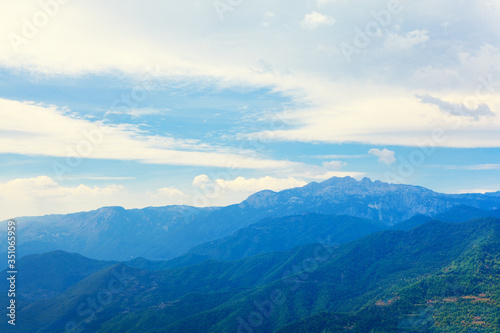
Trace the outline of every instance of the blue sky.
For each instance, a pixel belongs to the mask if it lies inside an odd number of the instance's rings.
[[[84,1],[45,0],[3,4],[0,24],[0,220],[16,216],[76,212],[114,204],[130,208],[176,204],[203,206],[233,204],[262,189],[280,190],[336,176],[368,177],[384,181],[414,184],[449,193],[500,191],[500,45],[500,1],[441,1],[241,0],[125,1]]]

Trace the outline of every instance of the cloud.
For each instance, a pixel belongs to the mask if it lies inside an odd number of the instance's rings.
[[[223,179],[217,179],[215,182],[220,188],[234,192],[256,192],[262,190],[268,190],[279,191],[290,188],[295,187],[299,187],[303,186],[308,183],[303,180],[297,179],[292,177],[284,178],[277,178],[266,176],[267,177],[256,178],[252,178],[248,179],[243,177],[237,177],[236,179],[227,181]]]
[[[332,161],[328,162],[323,162],[322,164],[324,168],[334,170],[339,170],[343,167],[347,165],[347,163],[342,161]]]
[[[78,161],[83,158],[100,159],[133,160],[144,163],[174,165],[187,165],[260,169],[269,169],[287,167],[294,164],[290,162],[271,160],[250,157],[221,148],[207,146],[196,141],[178,140],[169,137],[155,136],[149,136],[132,126],[126,124],[118,125],[108,125],[101,122],[94,122],[69,115],[67,110],[61,109],[54,106],[47,106],[37,105],[31,102],[22,102],[0,99],[0,153],[7,153],[27,155],[39,155],[65,158],[58,169],[77,167]]]
[[[361,180],[360,179],[367,175],[365,172],[343,171],[329,171],[324,168],[313,168],[309,167],[301,171],[290,172],[289,175],[296,178],[303,179],[310,181],[323,181],[333,177],[338,177],[342,178],[347,176]]]
[[[314,29],[320,26],[325,25],[331,25],[335,24],[336,20],[333,17],[319,13],[315,11],[311,13],[306,15],[305,16],[301,23],[302,27],[310,29]]]
[[[429,40],[428,31],[424,30],[415,30],[408,32],[404,35],[398,34],[393,32],[389,33],[385,40],[385,48],[392,50],[407,50],[411,49],[417,45],[422,44]]]
[[[317,0],[317,3],[318,7],[321,7],[328,4],[333,3],[334,3],[342,1],[346,1],[344,0]]]
[[[478,193],[482,194],[489,193],[493,193],[498,192],[498,189],[471,189],[467,190],[462,190],[458,191],[458,194]]]
[[[210,182],[210,178],[206,175],[202,174],[195,177],[192,183],[193,186],[202,188],[202,189],[204,188],[206,184]]]
[[[463,104],[451,103],[444,101],[440,99],[427,94],[423,95],[415,95],[423,103],[438,106],[441,111],[455,116],[469,117],[475,120],[479,120],[482,116],[490,117],[495,116],[495,114],[488,105],[483,103],[476,106],[476,108],[470,108]]]
[[[129,115],[134,118],[137,118],[149,115],[158,115],[163,114],[169,111],[169,109],[163,109],[145,108],[142,108],[138,109],[131,109],[123,111],[107,111],[104,116],[105,117],[110,114],[119,114],[123,115],[124,114]]]
[[[171,186],[172,187],[166,187],[158,189],[154,196],[164,197],[173,198],[185,198],[186,196],[187,195],[180,190],[175,187]]]
[[[90,196],[111,195],[123,189],[123,187],[118,185],[112,185],[105,187],[91,187],[81,184],[75,187],[65,187],[61,186],[51,178],[47,176],[41,176],[33,178],[26,178],[11,180],[4,184],[0,184],[0,197],[7,198],[17,197],[17,199],[22,200],[23,198],[27,199],[42,198],[47,199],[52,198],[74,196]]]
[[[500,117],[484,117],[476,120],[471,117],[463,117],[459,119],[441,111],[432,104],[423,103],[409,90],[402,87],[398,88],[385,86],[381,84],[336,84],[329,81],[315,87],[316,91],[311,93],[316,99],[317,104],[313,107],[284,112],[282,115],[291,126],[273,131],[265,130],[247,134],[248,139],[267,137],[274,141],[294,141],[318,143],[358,143],[376,145],[418,146],[432,138],[434,132],[438,129],[445,133],[442,138],[433,142],[437,147],[465,147],[469,148],[488,147],[500,147],[500,137],[496,134],[500,129]],[[484,100],[490,106],[490,110],[496,114],[500,113],[500,109],[494,105],[500,105],[500,95],[491,94]],[[452,98],[464,101],[471,97],[469,94],[454,93]],[[482,86],[483,94],[488,90]]]
[[[395,152],[387,149],[379,150],[381,149],[370,149],[369,154],[373,155],[377,157],[378,157],[378,161],[387,165],[390,165],[396,161],[395,156]]]
[[[277,178],[269,176],[258,178],[252,178],[238,177],[232,180],[218,179],[211,179],[205,175],[198,175],[193,181],[193,185],[202,189],[209,187],[209,186],[217,188],[216,193],[220,194],[225,191],[232,192],[252,193],[263,190],[268,190],[279,191],[294,187],[300,187],[305,185],[308,183],[303,180],[292,177],[284,178]]]
[[[129,209],[179,204],[193,204],[190,195],[173,186],[167,186],[152,192],[151,191],[134,188],[133,192],[121,184],[111,184],[104,186],[90,186],[85,184],[63,185],[51,177],[44,175],[35,177],[12,179],[0,184],[0,204],[2,208],[0,212],[0,220],[22,216],[36,216],[50,214],[65,214],[96,209],[106,206],[122,206]]]
[[[500,164],[479,164],[475,165],[449,165],[443,166],[447,169],[456,170],[469,170],[473,171],[494,170],[500,170]]]
[[[385,43],[372,42],[369,46],[357,49],[356,66],[346,66],[344,57],[337,49],[342,42],[352,42],[357,27],[365,28],[370,11],[362,1],[340,1],[342,11],[335,14],[335,34],[315,32],[303,28],[332,21],[325,7],[313,13],[310,2],[269,1],[259,0],[252,1],[227,13],[228,19],[221,23],[210,1],[186,1],[181,3],[166,1],[154,1],[147,6],[136,0],[121,3],[90,0],[63,5],[47,26],[41,28],[15,51],[8,38],[0,39],[0,67],[7,69],[22,69],[38,75],[76,76],[86,74],[126,74],[139,81],[153,71],[158,79],[166,84],[176,80],[225,88],[264,87],[279,95],[284,95],[294,102],[289,120],[294,127],[274,132],[274,140],[337,143],[350,142],[377,145],[415,145],[429,137],[429,128],[445,128],[448,139],[439,145],[450,147],[500,147],[500,139],[492,139],[500,129],[500,121],[469,123],[457,130],[431,107],[415,101],[415,94],[468,96],[473,93],[479,76],[500,77],[500,49],[490,43],[500,35],[497,8],[487,1],[463,2],[452,4],[427,0],[405,3],[403,11],[412,15],[393,16],[389,29],[393,29]],[[37,1],[11,1],[0,13],[0,31],[22,35],[23,18],[31,19],[41,8]],[[497,84],[483,103],[496,113],[500,104]],[[405,55],[387,54],[387,47],[412,50],[412,61]],[[376,12],[387,9],[388,1],[375,1],[369,4]],[[450,26],[443,33],[442,18],[435,13],[446,12]],[[264,13],[274,13],[271,25],[262,23]],[[263,62],[273,71],[261,70]],[[367,8],[366,15],[360,15],[360,8]],[[333,1],[319,0],[318,6]],[[212,159],[220,165],[222,159]],[[303,20],[305,25],[296,24]]]
[[[104,176],[91,176],[87,177],[83,177],[83,178],[91,180],[103,180],[101,181],[110,180],[134,180],[137,178],[135,177],[122,177]]]
[[[97,208],[107,204],[118,204],[120,194],[124,193],[125,189],[123,186],[114,184],[103,187],[93,186],[93,187],[82,184],[74,186],[63,186],[50,177],[46,176],[39,176],[31,178],[21,178],[10,180],[5,183],[0,183],[0,202],[2,205],[2,212],[0,212],[0,220],[19,216],[36,215],[59,213],[68,213],[77,211]]]
[[[310,156],[311,158],[324,159],[353,159],[364,158],[368,156],[369,155],[363,154],[352,155],[344,154],[334,154],[330,155],[318,155]]]

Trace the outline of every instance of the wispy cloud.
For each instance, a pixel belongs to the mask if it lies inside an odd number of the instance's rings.
[[[412,58],[419,61],[408,61],[408,57],[388,56],[386,43],[373,43],[359,51],[360,60],[355,67],[347,66],[337,46],[346,41],[352,41],[357,28],[378,21],[370,17],[371,7],[386,10],[388,1],[375,1],[368,6],[360,1],[316,1],[317,9],[314,3],[254,0],[235,10],[238,20],[224,21],[224,34],[211,2],[156,2],[147,6],[136,0],[131,0],[118,6],[96,1],[76,2],[62,8],[60,14],[51,21],[49,29],[43,29],[16,53],[7,38],[0,39],[0,65],[4,68],[24,69],[36,73],[72,76],[91,73],[126,73],[140,79],[154,67],[160,68],[157,74],[160,79],[226,87],[270,87],[274,93],[288,95],[295,103],[291,130],[274,131],[276,140],[290,141],[411,145],[428,137],[426,131],[430,124],[448,129],[445,117],[433,111],[435,105],[415,101],[415,93],[428,91],[429,96],[438,96],[450,90],[459,94],[473,94],[478,75],[499,76],[499,47],[491,44],[498,34],[498,11],[488,2],[482,1],[457,3],[451,9],[447,4],[428,0],[418,3],[405,3],[403,11],[412,14],[392,17],[392,24],[398,26],[386,41],[391,48],[412,49]],[[465,130],[448,131],[447,147],[473,147],[500,146],[500,140],[491,140],[491,136],[500,129],[499,120],[488,123],[477,121]],[[31,17],[41,6],[34,2],[11,2],[0,14],[0,30],[22,34],[22,17]],[[498,83],[488,89],[492,97],[482,103],[478,113],[469,113],[468,120],[477,120],[476,115],[498,113]],[[443,35],[441,22],[433,13],[447,10],[449,22],[460,22],[462,27],[474,23],[475,29],[456,28],[452,33]],[[328,2],[341,3],[343,11],[340,17],[334,12]],[[264,13],[274,13],[271,25],[261,23]],[[319,28],[333,25],[336,34],[326,33]],[[440,103],[446,113],[450,113],[450,105]],[[264,62],[271,70],[261,70]],[[414,29],[424,23],[425,29]]]
[[[310,29],[314,29],[320,27],[318,26],[327,25],[331,25],[335,24],[336,20],[333,17],[319,13],[320,12],[313,11],[312,13],[305,15],[305,16],[301,23],[302,27]]]
[[[404,35],[399,34],[394,32],[389,33],[385,40],[385,47],[390,50],[408,50],[418,45],[426,42],[429,40],[428,31],[424,30],[415,30],[408,32]]]
[[[458,194],[478,193],[484,194],[487,193],[493,193],[499,191],[496,189],[471,189],[467,190],[462,190],[458,191]]]
[[[292,162],[250,157],[244,154],[230,153],[223,148],[212,147],[196,142],[192,143],[185,140],[175,140],[170,137],[150,136],[135,130],[134,126],[120,125],[114,126],[72,117],[54,106],[47,107],[30,103],[0,99],[0,130],[8,130],[13,128],[32,135],[20,136],[0,135],[0,153],[9,153],[25,155],[39,155],[59,157],[126,160],[133,160],[153,164],[209,166],[218,167],[225,167],[232,165],[239,168],[262,169],[290,167]],[[34,135],[37,139],[33,140]]]
[[[114,184],[102,187],[80,184],[76,186],[63,186],[49,176],[37,176],[39,177],[13,179],[4,183],[0,183],[0,202],[2,202],[2,212],[0,212],[0,220],[21,216],[62,213],[67,213],[81,210],[97,208],[108,203],[117,203],[119,195],[124,193],[125,188],[122,185]]]
[[[139,109],[130,109],[122,111],[107,111],[104,116],[105,117],[111,114],[128,115],[134,118],[139,118],[145,116],[155,115],[159,115],[167,113],[171,109],[163,109],[145,108],[141,108]]]
[[[98,180],[107,181],[124,180],[134,180],[137,178],[135,177],[121,177],[103,176],[91,176],[87,177],[83,177],[83,178],[91,180]]]
[[[356,159],[369,157],[369,155],[367,154],[356,154],[352,155],[344,154],[334,154],[330,155],[319,155],[307,156],[309,157],[319,159]]]
[[[473,171],[490,170],[500,170],[500,164],[478,164],[476,165],[446,165],[438,166],[451,170],[469,170]]]
[[[418,97],[422,103],[438,106],[441,111],[455,116],[469,117],[475,120],[479,120],[481,117],[486,116],[491,117],[495,115],[487,104],[479,104],[476,108],[472,108],[468,107],[464,104],[460,104],[447,102],[440,99],[427,94],[423,95],[416,95],[417,99]]]
[[[347,163],[342,161],[330,161],[328,162],[323,162],[322,164],[324,168],[334,170],[339,170],[347,165]]]

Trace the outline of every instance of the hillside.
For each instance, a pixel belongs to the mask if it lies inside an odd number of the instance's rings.
[[[82,280],[55,298],[36,302],[23,309],[19,315],[31,319],[30,327],[46,327],[41,332],[62,332],[68,323],[78,324],[86,332],[233,332],[253,323],[255,332],[315,332],[317,327],[335,333],[339,325],[355,332],[367,332],[373,329],[385,332],[395,332],[420,316],[427,318],[427,323],[446,332],[479,322],[486,329],[496,329],[498,323],[500,230],[500,219],[486,218],[458,224],[430,221],[409,231],[382,231],[339,246],[305,245],[288,251],[264,254],[229,262],[211,261],[176,269],[152,271],[129,268],[123,265],[109,267]],[[89,296],[93,299],[115,279],[117,274],[125,277],[122,287],[93,311],[84,312],[90,316],[79,316],[75,310],[83,303],[81,309],[88,310],[86,303]],[[468,312],[481,311],[480,319],[468,321]]]
[[[19,287],[16,299],[20,308],[32,302],[42,299],[53,298],[63,292],[68,288],[92,274],[116,263],[90,259],[74,253],[67,253],[63,251],[54,251],[48,253],[37,255],[29,255],[21,259],[17,263],[17,270],[23,273],[18,275],[17,283]],[[3,290],[8,290],[8,281],[5,279],[0,279],[0,288]],[[0,295],[0,302],[5,305],[8,301],[6,292]],[[7,276],[6,269],[0,272],[1,276]]]

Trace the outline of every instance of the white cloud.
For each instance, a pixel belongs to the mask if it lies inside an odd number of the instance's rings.
[[[279,191],[290,188],[303,186],[308,183],[303,180],[292,177],[284,178],[277,178],[269,176],[258,178],[252,178],[238,177],[232,180],[218,179],[211,179],[205,175],[198,175],[193,181],[193,185],[202,189],[209,188],[213,196],[220,196],[224,194],[224,192],[241,192],[247,194],[263,190],[268,190]]]
[[[206,184],[210,182],[210,178],[206,175],[202,174],[195,177],[192,183],[193,186],[202,188],[202,189],[204,188]]]
[[[482,194],[489,193],[498,192],[498,189],[470,189],[468,190],[462,190],[458,191],[458,194],[478,193]]]
[[[214,182],[222,189],[227,190],[234,192],[256,192],[262,190],[268,190],[279,191],[290,188],[295,187],[299,187],[303,186],[308,183],[303,180],[297,179],[292,177],[284,178],[276,178],[268,176],[260,178],[252,178],[248,179],[243,177],[237,177],[236,179],[227,181],[223,179],[218,179]]]
[[[475,165],[451,165],[445,166],[445,168],[455,170],[470,170],[474,171],[489,170],[500,170],[500,164],[479,164]]]
[[[500,147],[500,137],[496,134],[500,129],[500,116],[484,117],[478,120],[468,117],[458,117],[442,112],[434,105],[424,104],[408,90],[404,88],[388,87],[381,84],[337,84],[325,81],[322,85],[318,84],[315,91],[309,92],[316,98],[316,107],[306,108],[295,111],[289,111],[282,115],[290,124],[298,124],[290,128],[271,131],[263,131],[247,135],[250,139],[264,136],[276,141],[293,141],[339,143],[351,142],[378,145],[420,146],[422,142],[433,140],[436,147]],[[477,100],[475,95],[456,93],[452,95],[442,95],[452,103],[464,103],[464,101],[478,101],[486,106],[496,115],[500,114],[500,94],[488,94],[488,90],[478,84],[483,95]],[[433,132],[439,130],[444,133],[438,141],[433,139]]]
[[[438,106],[441,111],[452,115],[472,118],[473,120],[477,120],[484,116],[495,116],[495,113],[491,110],[489,106],[483,103],[478,105],[474,108],[468,107],[463,104],[453,103],[447,102],[435,97],[425,94],[427,95],[417,95],[416,97],[420,99],[422,103]]]
[[[186,196],[187,195],[180,190],[173,186],[169,187],[159,188],[154,196],[166,197],[171,198],[185,198]]]
[[[346,1],[344,0],[317,0],[317,3],[318,7],[322,7],[323,6],[331,3],[335,3],[343,1]]]
[[[173,186],[166,186],[153,192],[140,188],[129,189],[120,184],[111,184],[104,186],[90,186],[85,184],[63,185],[49,176],[37,176],[39,177],[13,179],[0,184],[0,204],[2,208],[0,212],[0,220],[22,216],[36,216],[50,214],[65,214],[96,209],[106,206],[122,206],[129,209],[153,206],[162,206],[180,204],[194,204],[191,193],[186,193]]]
[[[51,178],[47,176],[40,176],[33,178],[27,178],[11,180],[4,184],[0,184],[0,197],[6,199],[14,197],[20,200],[27,199],[46,198],[46,199],[71,196],[88,196],[111,195],[123,189],[123,187],[118,185],[112,185],[105,187],[91,187],[81,184],[75,187],[65,187],[61,186]]]
[[[91,180],[103,180],[101,181],[110,180],[134,180],[137,178],[135,177],[122,177],[104,176],[91,176],[87,177],[83,177],[83,178]]]
[[[348,164],[342,161],[331,161],[329,162],[323,162],[322,164],[324,168],[334,170],[339,170],[343,167],[347,165]]]
[[[395,152],[387,149],[379,150],[381,149],[374,149],[376,148],[369,150],[369,154],[373,155],[377,157],[379,162],[384,163],[387,165],[390,165],[396,161],[395,156]]]
[[[255,0],[231,11],[224,22],[220,21],[210,1],[180,2],[154,1],[145,6],[142,2],[134,0],[123,2],[90,0],[83,2],[72,2],[62,6],[57,14],[15,53],[7,37],[0,40],[0,67],[22,69],[38,73],[76,75],[91,73],[129,73],[139,80],[154,68],[159,68],[157,76],[166,82],[177,79],[203,84],[208,83],[223,87],[266,87],[288,96],[301,107],[289,119],[295,127],[291,130],[274,131],[275,140],[315,142],[353,142],[377,145],[414,145],[429,138],[429,128],[445,128],[448,140],[438,145],[453,147],[500,147],[500,141],[495,135],[500,129],[500,121],[494,120],[470,124],[466,121],[457,129],[428,105],[421,105],[415,98],[415,93],[455,98],[459,104],[475,90],[478,77],[491,75],[496,79],[500,73],[500,51],[490,42],[499,38],[498,12],[489,1],[451,3],[427,0],[403,4],[404,15],[392,17],[391,30],[397,24],[385,43],[372,42],[368,47],[359,49],[355,66],[347,66],[341,53],[323,51],[336,49],[341,42],[352,42],[356,27],[365,27],[370,11],[362,1],[342,1],[342,12],[336,15],[335,34],[310,33],[296,24],[311,10],[309,2],[269,1]],[[4,37],[10,32],[22,34],[23,17],[30,19],[40,8],[38,1],[17,1],[3,7],[0,13],[0,32]],[[313,12],[304,22],[305,26],[334,22],[325,13]],[[497,85],[483,103],[498,115],[499,98]],[[412,49],[412,58],[419,61],[409,61],[407,56],[388,55],[385,48]],[[388,1],[373,1],[370,6],[377,10],[386,10]],[[446,12],[451,26],[443,33],[441,12]],[[273,13],[271,25],[262,25],[263,17],[271,19],[266,13]],[[198,160],[204,159],[181,156],[180,160]],[[366,15],[360,15],[360,8],[366,8]],[[331,1],[319,0],[318,6]],[[426,48],[414,47],[424,43]],[[261,63],[270,65],[262,69]],[[179,156],[169,155],[170,160]]]
[[[124,187],[120,185],[110,185],[103,187],[91,187],[84,184],[80,184],[72,187],[68,186],[62,186],[53,179],[47,176],[38,176],[40,177],[14,179],[0,184],[0,201],[2,204],[2,212],[0,212],[0,220],[19,216],[34,215],[39,215],[53,213],[68,213],[81,210],[94,209],[110,203],[118,204],[118,200],[119,194],[124,192]]]
[[[411,49],[417,45],[422,44],[429,40],[428,31],[424,30],[415,30],[408,32],[404,35],[398,34],[393,32],[389,33],[385,41],[385,48],[392,50],[407,50]]]
[[[338,154],[334,154],[330,155],[317,155],[311,156],[309,157],[320,159],[353,159],[364,158],[368,156],[369,155],[361,154],[356,155]]]
[[[163,109],[145,108],[142,108],[138,109],[131,109],[124,111],[114,111],[116,110],[106,112],[105,116],[109,115],[110,114],[125,114],[129,115],[134,118],[137,118],[148,115],[158,115],[163,114],[169,111],[169,109]]]
[[[335,24],[336,20],[333,17],[326,15],[313,11],[312,13],[308,14],[307,13],[301,23],[302,27],[304,27],[310,29],[314,29],[320,26],[325,25],[331,25]]]
[[[0,153],[8,153],[28,155],[41,155],[67,158],[69,156],[73,162],[61,164],[71,167],[81,158],[131,160],[154,164],[211,166],[218,167],[226,167],[251,168],[262,169],[287,167],[294,164],[286,161],[277,161],[248,157],[242,154],[231,153],[223,149],[204,145],[196,141],[178,140],[167,137],[147,136],[132,126],[126,125],[113,126],[74,117],[53,106],[42,106],[27,102],[22,102],[0,99]]]

